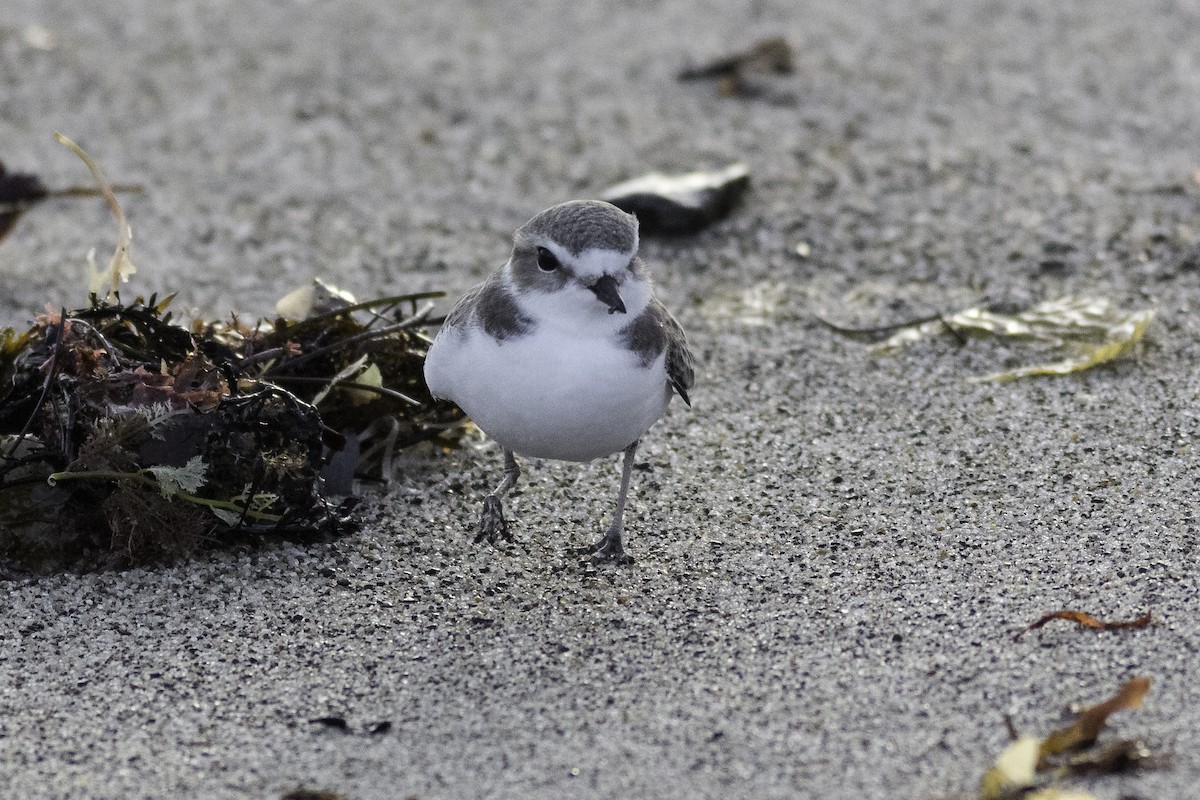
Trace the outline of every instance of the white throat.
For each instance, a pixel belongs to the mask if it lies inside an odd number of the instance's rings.
[[[521,311],[540,327],[545,326],[565,336],[585,338],[614,334],[624,328],[646,309],[652,296],[652,285],[648,279],[635,277],[630,273],[626,273],[626,281],[620,285],[619,291],[626,308],[626,313],[611,313],[593,292],[576,280],[571,281],[561,289],[550,292],[518,288],[512,280],[510,264],[504,267],[504,276],[512,291],[514,299]]]

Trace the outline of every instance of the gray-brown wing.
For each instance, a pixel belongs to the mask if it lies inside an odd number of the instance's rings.
[[[664,316],[663,325],[667,332],[667,350],[666,367],[669,380],[682,399],[690,406],[690,398],[688,393],[694,382],[694,358],[687,344],[686,337],[680,325],[664,307],[662,311]]]
[[[667,377],[675,390],[686,403],[690,405],[689,391],[694,383],[694,359],[687,345],[686,337],[681,327],[657,298],[652,298],[644,311],[621,332],[627,346],[638,354],[644,364],[651,364],[665,348]]]

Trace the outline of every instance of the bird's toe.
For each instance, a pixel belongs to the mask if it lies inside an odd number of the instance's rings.
[[[621,565],[632,564],[635,560],[624,551],[621,537],[612,535],[612,531],[590,547],[580,548],[577,552],[582,555],[587,555],[594,561],[607,561]]]
[[[483,507],[480,518],[479,529],[475,539],[477,543],[485,540],[494,545],[497,539],[512,542],[512,535],[507,521],[504,515],[502,503],[499,497],[489,494],[484,500]]]

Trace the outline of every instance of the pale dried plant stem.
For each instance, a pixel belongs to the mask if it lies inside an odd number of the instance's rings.
[[[132,238],[131,228],[116,197],[112,186],[92,158],[71,139],[60,133],[55,133],[56,140],[65,146],[81,159],[90,171],[118,224],[118,239],[116,248],[108,269],[108,288],[104,300],[106,300],[117,291],[122,272],[122,265],[128,261]]]

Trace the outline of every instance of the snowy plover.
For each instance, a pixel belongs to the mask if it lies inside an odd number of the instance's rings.
[[[521,475],[514,455],[584,462],[624,450],[621,482],[613,521],[602,539],[588,550],[595,555],[628,562],[623,547],[623,516],[638,441],[664,413],[674,391],[690,405],[688,393],[693,383],[693,359],[680,326],[657,299],[643,262],[638,257],[638,228],[636,218],[603,201],[573,201],[545,209],[516,231],[512,253],[507,263],[462,298],[450,313],[428,352],[424,372],[432,395],[454,401],[484,432],[504,448],[505,476],[496,490],[485,498],[477,540],[511,539],[501,500]]]

